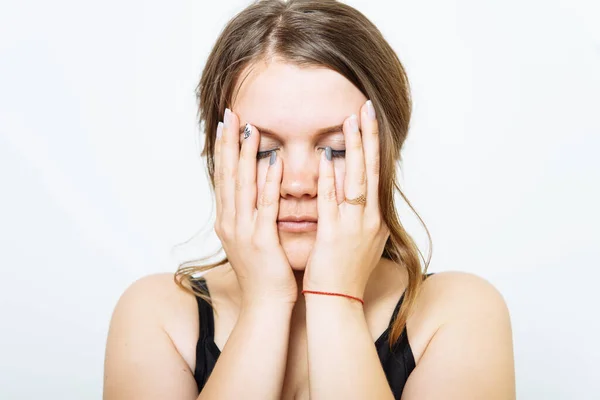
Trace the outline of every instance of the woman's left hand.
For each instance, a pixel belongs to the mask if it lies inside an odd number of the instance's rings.
[[[374,110],[369,101],[361,107],[360,130],[356,114],[345,120],[343,125],[346,148],[344,188],[346,200],[340,204],[337,201],[333,163],[326,155],[330,148],[323,151],[320,160],[318,187],[318,224],[315,244],[308,260],[303,280],[303,289],[348,294],[362,299],[368,279],[381,257],[390,231],[382,220],[379,206],[378,187],[380,166],[378,125]],[[362,194],[366,199],[366,204],[350,204],[347,200],[359,198]]]

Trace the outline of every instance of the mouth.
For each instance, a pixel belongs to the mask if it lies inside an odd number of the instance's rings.
[[[279,220],[277,223],[278,230],[287,232],[298,233],[316,231],[317,227],[317,221],[300,220],[296,221],[288,221]]]

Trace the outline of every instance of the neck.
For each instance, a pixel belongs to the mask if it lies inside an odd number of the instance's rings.
[[[364,308],[366,309],[382,299],[392,296],[397,297],[399,288],[405,287],[407,283],[407,279],[405,271],[389,260],[381,258],[368,280],[363,299],[365,303]],[[294,270],[294,275],[296,279],[298,290],[298,297],[293,310],[292,319],[292,323],[302,323],[305,321],[306,311],[305,295],[301,293],[303,288],[304,270]]]
[[[294,275],[297,283],[298,291],[298,297],[293,309],[292,314],[292,325],[303,324],[305,320],[306,312],[306,307],[304,295],[302,293],[303,286],[304,270],[294,270]]]
[[[408,282],[408,278],[405,268],[401,268],[388,259],[381,258],[368,280],[363,299],[365,311],[383,299],[389,298],[390,295],[396,299]],[[209,274],[209,287],[212,288],[211,295],[214,301],[218,303],[222,301],[227,304],[235,308],[239,309],[241,299],[239,291],[239,286],[234,272],[230,266],[223,268],[218,268],[214,273],[216,279],[211,279],[213,273]],[[304,270],[293,270],[298,289],[298,295],[296,303],[293,310],[292,321],[299,324],[305,321],[306,308],[305,305],[305,296],[301,292],[303,287]]]

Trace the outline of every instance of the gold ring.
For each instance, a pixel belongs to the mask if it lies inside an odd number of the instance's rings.
[[[346,199],[344,201],[350,204],[357,205],[365,205],[366,203],[366,199],[365,195],[361,194],[361,195],[353,199],[344,198]]]

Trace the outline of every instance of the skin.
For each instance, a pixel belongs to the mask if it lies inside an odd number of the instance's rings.
[[[326,145],[337,151],[345,150],[344,132],[340,130],[319,139],[314,138],[314,132],[323,127],[341,125],[350,114],[356,113],[367,99],[341,75],[326,69],[303,70],[288,64],[275,63],[269,66],[259,65],[244,82],[234,105],[234,109],[239,116],[240,121],[248,121],[258,127],[263,127],[279,134],[280,138],[261,134],[259,151],[278,149],[278,155],[283,161],[284,169],[281,185],[281,196],[278,215],[305,214],[317,216],[317,186],[319,174],[319,161],[322,150]],[[292,269],[300,272],[304,271],[316,237],[316,232],[302,233],[279,232],[280,241]],[[345,159],[337,156],[332,160],[335,173],[336,202],[340,203],[344,200]],[[257,166],[257,188],[260,196],[263,190],[269,159],[260,159]]]
[[[298,289],[325,290],[356,295],[364,300],[364,305],[348,298],[308,294],[298,296],[289,308],[263,304],[248,307],[238,278],[229,263],[205,275],[217,313],[215,317],[215,342],[223,353],[200,397],[193,376],[198,328],[196,299],[173,283],[171,274],[150,275],[134,283],[120,298],[111,321],[105,364],[105,399],[143,399],[247,398],[322,399],[331,398],[393,398],[372,342],[385,330],[393,309],[407,284],[406,270],[380,257],[388,232],[378,215],[376,194],[377,123],[369,118],[365,96],[340,74],[324,68],[301,68],[278,61],[257,64],[243,83],[232,107],[237,135],[246,123],[278,133],[277,138],[253,129],[258,151],[277,150],[279,217],[296,214],[318,215],[318,231],[302,233],[278,232],[278,237]],[[406,384],[402,399],[511,399],[515,397],[514,366],[510,318],[503,298],[493,286],[475,275],[457,272],[441,272],[427,279],[407,324],[408,336],[417,366]],[[256,200],[265,192],[269,158],[256,160]],[[327,161],[322,154],[326,145],[337,151],[348,148],[346,156]],[[354,197],[361,193],[367,194],[367,206],[357,206],[342,202],[345,196]],[[343,130],[319,137],[314,135],[320,128],[343,124]],[[359,130],[351,130],[349,118],[355,113]],[[262,360],[246,367],[240,360]],[[256,376],[270,376],[267,383]]]

